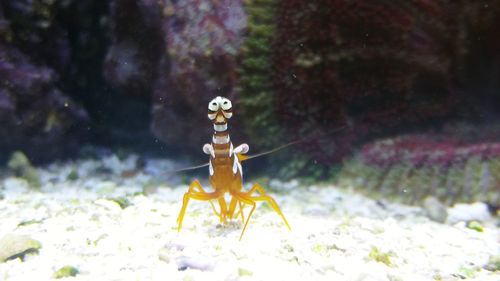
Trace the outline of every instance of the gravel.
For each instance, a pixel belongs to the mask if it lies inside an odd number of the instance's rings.
[[[493,270],[490,262],[500,256],[500,231],[497,218],[484,214],[482,203],[460,205],[447,209],[450,216],[445,224],[428,219],[425,209],[367,198],[352,190],[341,190],[332,185],[316,186],[302,186],[299,181],[283,182],[276,179],[271,181],[272,189],[270,193],[277,201],[292,227],[290,232],[284,225],[280,217],[264,204],[259,204],[248,226],[243,239],[239,241],[242,224],[237,220],[221,226],[207,202],[191,201],[180,234],[176,229],[176,220],[187,185],[178,185],[179,179],[166,178],[162,172],[176,168],[175,162],[165,160],[145,160],[145,167],[137,168],[138,156],[130,156],[123,160],[113,155],[100,161],[92,160],[58,163],[39,169],[42,185],[39,190],[32,190],[24,179],[12,177],[0,178],[0,192],[4,198],[0,200],[0,237],[7,235],[27,235],[43,244],[38,252],[26,254],[23,259],[12,259],[0,264],[0,280],[50,280],[59,269],[68,265],[79,270],[72,280],[379,280],[500,280],[500,272]],[[468,228],[471,219],[481,227]]]

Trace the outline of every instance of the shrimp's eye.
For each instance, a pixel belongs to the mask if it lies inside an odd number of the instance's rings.
[[[222,98],[221,106],[223,110],[230,110],[232,107],[231,101],[230,101],[226,98]]]
[[[209,110],[212,111],[218,111],[219,107],[219,104],[217,100],[215,99],[213,99],[213,100],[209,102],[208,107]]]

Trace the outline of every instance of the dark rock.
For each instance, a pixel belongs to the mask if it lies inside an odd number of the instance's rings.
[[[190,0],[186,1],[173,1],[163,7],[163,28],[167,38],[167,48],[168,56],[164,56],[160,62],[159,78],[154,89],[152,131],[160,139],[170,144],[195,146],[197,150],[202,142],[199,138],[205,136],[209,139],[211,128],[207,123],[206,110],[208,102],[215,96],[225,96],[231,99],[235,96],[238,57],[239,49],[243,40],[243,33],[246,26],[246,19],[241,0],[236,1],[232,0],[210,1]]]
[[[60,91],[57,86],[58,76],[53,70],[45,66],[36,64],[28,57],[10,44],[0,42],[0,86],[0,107],[4,110],[0,111],[0,120],[2,124],[0,128],[0,148],[7,149],[19,149],[36,158],[53,157],[64,153],[64,148],[74,148],[77,138],[83,130],[88,117],[82,107]]]
[[[159,65],[159,60],[165,52],[165,38],[162,28],[162,19],[161,8],[158,1],[152,1],[144,0],[140,1],[130,0],[111,1],[111,33],[112,41],[105,59],[103,73],[107,82],[122,94],[136,95],[149,97],[156,79]]]
[[[87,129],[88,117],[86,110],[70,96],[63,82],[63,78],[68,76],[72,56],[69,29],[61,20],[61,15],[74,1],[57,1],[23,0],[21,1],[4,1],[0,5],[0,121],[2,125],[0,129],[0,151],[22,150],[33,160],[39,161],[64,155],[69,151],[74,151],[79,139]]]

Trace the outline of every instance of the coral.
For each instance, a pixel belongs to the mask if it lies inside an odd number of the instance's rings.
[[[239,67],[238,98],[242,118],[246,136],[254,151],[260,151],[272,148],[294,140],[289,138],[278,119],[278,112],[276,112],[275,88],[273,81],[275,70],[272,66],[273,58],[273,44],[276,33],[276,16],[279,0],[253,0],[244,2],[248,25],[246,37],[241,52],[242,59]],[[267,166],[267,172],[274,169],[280,178],[287,179],[300,175],[311,179],[323,177],[325,170],[317,165],[310,165],[310,158],[301,151],[294,151],[293,155],[285,152],[269,155],[269,162],[279,164]]]
[[[484,10],[481,3],[458,2],[446,0],[431,2],[420,0],[407,2],[330,0],[310,1],[246,1],[249,25],[249,33],[243,49],[241,72],[241,103],[245,106],[244,111],[247,131],[252,140],[266,147],[276,146],[284,139],[317,138],[301,144],[301,151],[308,156],[303,161],[315,161],[328,167],[350,154],[356,146],[372,139],[440,125],[450,118],[463,117],[461,112],[470,112],[472,108],[466,106],[462,81],[473,44],[473,31],[482,17],[481,30],[489,30],[498,16],[497,9]],[[335,133],[337,128],[347,126],[341,133]],[[258,138],[263,135],[268,137],[263,140]],[[493,32],[486,36],[491,39]]]
[[[244,121],[245,131],[255,146],[262,148],[270,148],[276,144],[276,140],[283,139],[282,132],[272,107],[274,100],[274,90],[272,82],[273,71],[270,65],[272,59],[271,52],[271,46],[275,32],[275,22],[274,17],[278,1],[276,0],[255,0],[251,1],[245,1],[245,10],[247,14],[248,28],[246,38],[241,51],[242,58],[239,70],[240,75],[239,84],[240,88],[238,98],[241,108],[241,117]]]
[[[309,1],[281,1],[278,14],[278,26],[273,50],[276,73],[274,78],[276,90],[275,104],[280,122],[294,138],[327,135],[323,143],[307,143],[304,148],[312,158],[323,163],[330,163],[349,154],[352,145],[363,139],[407,127],[420,125],[448,115],[451,111],[449,86],[451,62],[452,58],[447,45],[447,36],[451,36],[448,28],[450,17],[449,7],[442,0],[431,7],[422,7],[419,0],[412,3],[377,1]],[[339,135],[328,136],[329,132],[347,123],[352,127]]]
[[[206,105],[215,96],[222,95],[234,100],[237,77],[238,52],[243,41],[243,36],[246,25],[246,19],[241,0],[236,1],[232,0],[211,1],[205,0],[190,0],[186,1],[163,1],[163,28],[167,41],[167,55],[160,62],[159,78],[155,86],[153,97],[153,114],[152,129],[154,134],[167,143],[181,147],[192,146],[199,152],[200,136],[209,136],[211,129],[206,120]],[[171,132],[182,132],[181,134]]]
[[[500,142],[486,140],[471,142],[465,142],[458,137],[449,135],[424,134],[422,135],[410,135],[376,141],[363,146],[359,153],[351,159],[346,161],[339,177],[339,184],[343,186],[351,186],[384,197],[394,197],[407,202],[416,203],[428,196],[434,196],[447,203],[483,201],[495,206],[500,206]]]

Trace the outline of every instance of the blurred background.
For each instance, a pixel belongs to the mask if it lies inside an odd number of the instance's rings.
[[[406,194],[410,201],[432,194],[446,202],[484,200],[494,207],[500,205],[500,38],[500,0],[475,1],[429,0],[374,1],[324,0],[310,1],[292,0],[1,0],[0,5],[0,163],[5,164],[13,151],[23,151],[34,164],[81,156],[87,147],[104,147],[114,150],[120,149],[157,157],[187,157],[195,163],[206,160],[200,148],[211,139],[212,127],[206,117],[207,103],[215,96],[225,96],[232,100],[235,114],[230,123],[234,143],[247,142],[254,154],[300,138],[306,141],[279,153],[247,163],[266,174],[276,173],[281,178],[333,179],[341,185],[356,186],[388,196]]]

